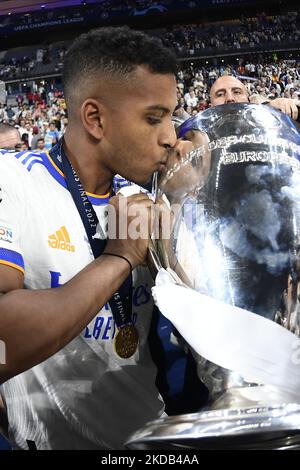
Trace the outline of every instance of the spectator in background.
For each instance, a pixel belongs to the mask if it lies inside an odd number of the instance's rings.
[[[39,127],[36,125],[35,124],[32,128],[32,134],[31,145],[31,149],[36,149],[38,145],[38,140],[42,138],[40,132]]]
[[[37,121],[37,125],[41,128],[40,129],[45,131],[45,133],[47,129],[44,130],[44,123],[46,122],[48,127],[49,124],[46,111],[40,108],[34,111],[34,119],[38,120]]]
[[[61,121],[61,133],[63,134],[65,131],[68,124],[68,117],[64,116]]]
[[[174,116],[182,120],[182,122],[189,118],[190,116],[190,115],[184,108],[184,104],[181,102],[179,102],[176,107],[173,113],[173,117]]]
[[[60,112],[56,112],[54,117],[53,118],[53,122],[55,122],[56,129],[57,129],[59,133],[61,130],[61,117],[62,117]]]
[[[45,142],[44,138],[40,137],[41,138],[38,138],[37,142],[36,147],[33,147],[34,152],[35,151],[42,152],[46,152],[47,150],[47,148],[45,146]]]
[[[5,108],[4,104],[1,103],[0,106],[0,122],[5,121],[7,121],[9,119],[6,108]]]
[[[23,151],[28,151],[29,147],[28,145],[28,141],[24,140],[23,139],[20,147],[20,151],[25,152]]]
[[[8,105],[7,106],[6,110],[8,119],[10,120],[14,119],[15,115],[15,113],[11,107],[12,106]]]
[[[47,121],[42,121],[40,129],[41,138],[42,137],[46,138],[45,137],[46,134],[49,129],[49,122]]]
[[[249,96],[245,85],[238,79],[232,76],[222,76],[217,79],[212,86],[210,92],[211,105],[212,107],[223,104],[236,103],[249,103]],[[277,98],[273,100],[265,99],[263,102],[281,111],[290,116],[293,120],[297,120],[298,114],[298,110],[297,105],[300,105],[300,101],[296,100],[283,98]]]
[[[33,94],[31,90],[29,90],[26,94],[26,95],[28,102],[29,106],[31,106],[32,105],[34,101],[33,96]]]
[[[189,87],[189,92],[184,95],[184,99],[187,107],[194,108],[196,107],[198,103],[198,99],[196,95],[193,87]]]
[[[50,150],[59,140],[60,136],[58,131],[56,128],[56,123],[53,121],[49,123],[49,128],[46,132],[44,138],[45,142],[45,146],[47,150]]]
[[[16,146],[17,146],[21,144],[21,140],[20,135],[18,131],[15,127],[10,125],[6,123],[0,123],[0,149],[2,149],[15,150]]]
[[[23,94],[20,93],[16,95],[16,100],[19,106],[20,105],[23,103],[24,99],[24,98]]]
[[[21,139],[24,137],[22,137],[26,132],[27,134],[26,123],[26,122],[24,118],[20,118],[19,123],[18,130],[20,134]]]
[[[26,122],[25,126],[27,137],[25,140],[27,141],[29,149],[30,148],[31,148],[33,133],[32,126],[30,122]]]
[[[203,111],[208,108],[208,104],[205,99],[200,99],[198,104],[197,108],[199,112],[202,111]]]

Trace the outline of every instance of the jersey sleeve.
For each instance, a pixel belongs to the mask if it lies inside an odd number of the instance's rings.
[[[15,158],[13,155],[0,155],[0,264],[9,266],[18,270],[24,273],[25,269],[23,255],[21,248],[21,228],[25,216],[24,211],[24,200],[22,176],[18,170],[17,166],[12,164],[16,162],[9,160]]]

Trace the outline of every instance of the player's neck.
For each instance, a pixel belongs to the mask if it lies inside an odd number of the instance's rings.
[[[96,157],[92,153],[92,149],[88,149],[87,146],[79,143],[66,132],[64,139],[64,149],[69,160],[76,172],[86,192],[99,195],[107,194],[110,190],[113,176],[108,169],[100,164]],[[76,142],[73,146],[70,142]]]

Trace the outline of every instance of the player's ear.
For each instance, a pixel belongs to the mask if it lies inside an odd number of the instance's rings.
[[[87,132],[97,140],[102,139],[105,120],[105,108],[103,104],[99,101],[92,98],[88,98],[82,103],[80,111],[81,119],[83,125]]]

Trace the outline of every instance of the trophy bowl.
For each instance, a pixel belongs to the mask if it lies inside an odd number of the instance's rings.
[[[175,326],[191,346],[198,366],[198,375],[209,391],[209,401],[205,409],[195,414],[164,418],[150,423],[128,440],[129,448],[170,448],[174,447],[197,448],[295,448],[299,444],[300,414],[300,361],[297,355],[291,358],[293,350],[299,348],[299,326],[300,174],[300,135],[289,117],[269,106],[235,103],[211,108],[187,120],[177,129],[179,137],[191,141],[195,149],[183,157],[171,154],[165,171],[157,177],[156,197],[163,197],[170,210],[171,235],[152,239],[150,253],[156,270],[165,269],[182,293],[177,297],[182,306],[181,319]],[[180,325],[191,306],[194,320],[185,320],[193,334],[193,341]],[[201,349],[206,334],[211,340]],[[197,314],[202,322],[197,330]],[[193,300],[183,304],[182,297]],[[195,332],[202,331],[198,341]],[[239,341],[238,349],[232,346]]]

